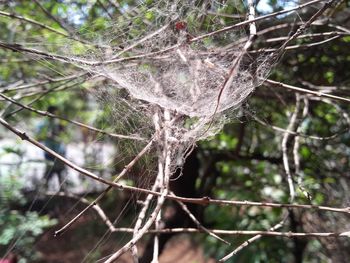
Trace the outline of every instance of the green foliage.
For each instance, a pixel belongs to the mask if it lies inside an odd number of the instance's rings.
[[[44,229],[56,224],[56,220],[50,218],[46,215],[40,215],[36,212],[32,211],[24,211],[15,208],[24,207],[27,201],[25,197],[22,193],[23,183],[24,185],[23,179],[18,175],[12,173],[10,174],[1,174],[0,177],[0,253],[4,254],[9,248],[21,257],[21,262],[30,262],[39,257],[39,254],[33,250],[33,245],[35,241],[44,231]],[[18,150],[10,150],[9,152],[18,152]]]

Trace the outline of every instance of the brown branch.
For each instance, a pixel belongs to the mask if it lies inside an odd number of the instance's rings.
[[[5,92],[23,90],[21,89],[26,89],[39,86],[53,83],[60,82],[77,79],[78,78],[88,75],[89,74],[85,72],[83,73],[75,74],[59,78],[50,78],[46,80],[40,81],[35,83],[31,83],[17,86],[12,85],[9,87],[5,87],[0,90],[0,92],[5,93]]]
[[[350,231],[340,232],[281,232],[277,232],[272,230],[268,231],[241,230],[226,230],[210,229],[210,231],[216,234],[239,236],[242,235],[248,235],[248,236],[252,235],[273,236],[285,237],[290,238],[300,238],[321,237],[335,237],[348,238],[350,235]],[[170,229],[152,230],[148,230],[145,234],[155,234],[159,233],[163,234],[174,233],[206,233],[204,230],[195,228],[172,228]],[[132,233],[134,229],[130,228],[115,228],[114,232],[121,232]]]
[[[38,0],[34,0],[34,1],[39,7],[46,15],[48,17],[54,21],[64,30],[70,33],[71,32],[67,29],[68,28],[64,26],[62,22],[48,11]]]
[[[194,42],[217,34],[229,31],[233,29],[237,28],[265,19],[287,13],[304,8],[304,7],[320,2],[325,1],[323,0],[314,0],[301,5],[297,6],[293,8],[280,11],[269,14],[255,18],[252,20],[248,20],[238,23],[234,25],[228,26],[218,30],[196,37],[189,41]]]
[[[240,201],[213,199],[209,197],[195,198],[191,198],[181,197],[169,194],[165,197],[172,200],[178,200],[187,203],[191,203],[201,205],[207,205],[211,204],[220,205],[245,206],[271,207],[278,208],[285,208],[308,209],[319,211],[339,212],[340,213],[350,214],[350,207],[340,208],[314,205],[294,204],[289,204],[265,202]],[[137,192],[145,194],[152,194],[159,197],[161,193],[146,189],[119,184],[115,182],[111,182],[100,177],[84,169],[79,167],[68,160],[40,143],[29,136],[25,133],[13,127],[0,117],[0,124],[18,136],[23,140],[26,140],[39,148],[52,155],[67,165],[81,174],[89,177],[95,180],[115,188],[123,189],[132,192]],[[150,149],[154,139],[152,139],[143,149],[124,169],[119,175],[124,175],[137,161],[140,158]]]
[[[62,120],[78,126],[81,127],[88,129],[92,131],[100,133],[113,137],[122,139],[126,139],[137,140],[145,141],[145,139],[137,136],[130,136],[112,133],[93,127],[83,123],[60,116],[54,114],[49,112],[45,111],[38,110],[23,104],[1,93],[0,92],[0,97],[1,97],[10,102],[16,105],[35,113],[40,115],[48,117]]]
[[[99,46],[101,45],[96,45],[83,40],[79,39],[61,31],[59,31],[51,27],[33,19],[18,15],[14,13],[10,13],[6,12],[0,10],[0,16],[3,16],[18,19],[40,27],[44,29],[48,30],[52,32],[65,37],[81,43],[93,46]]]
[[[102,220],[107,226],[111,232],[116,232],[116,230],[113,224],[104,212],[102,208],[97,204],[94,204],[93,208]],[[82,197],[74,195],[74,194],[63,192],[46,192],[45,195],[51,196],[55,196],[66,197],[71,198],[77,200],[82,203],[86,205],[90,205],[90,201]]]
[[[259,239],[264,235],[261,234],[256,234],[255,236],[251,238],[244,242],[235,249],[230,253],[219,260],[219,262],[225,262],[244,248],[251,244],[253,242]],[[274,226],[270,228],[268,232],[272,232],[282,227],[287,217],[284,217],[281,221]]]
[[[97,2],[108,16],[110,19],[113,19],[113,17],[109,12],[108,10],[100,0],[95,1]]]
[[[218,16],[223,17],[237,19],[241,19],[246,17],[243,15],[236,14],[238,15],[233,14],[221,13],[210,11],[205,11],[204,13],[207,15]]]
[[[279,49],[279,55],[281,56],[289,43],[301,35],[307,28],[311,26],[312,23],[328,9],[336,0],[331,0],[329,1],[328,1],[305,23],[301,25],[293,35],[289,37],[289,39],[285,41],[281,47]]]
[[[135,187],[124,186],[116,183],[120,180],[120,179],[126,175],[127,173],[136,163],[146,152],[148,152],[154,142],[154,138],[149,141],[149,142],[135,157],[129,164],[125,166],[123,170],[119,174],[112,182],[105,180],[102,181],[108,185],[109,185],[94,201],[76,216],[71,220],[64,226],[55,232],[55,236],[57,236],[61,234],[65,231],[77,220],[87,211],[101,200],[113,187],[122,188],[129,188],[129,189],[133,188],[138,189]],[[99,177],[98,178],[99,180],[103,180]],[[147,192],[149,191],[145,191],[143,192]],[[159,196],[161,195],[159,192]]]
[[[0,41],[0,47],[11,50],[14,52],[23,52],[40,56],[41,57],[48,59],[52,59],[58,61],[72,64],[72,62],[75,62],[87,65],[99,65],[103,63],[101,62],[93,62],[86,60],[72,57],[72,58],[56,54],[54,54],[35,49],[29,48],[27,48],[20,44],[16,44],[3,42]]]
[[[35,20],[25,17],[13,13],[3,12],[5,11],[0,11],[0,16],[4,16],[12,18],[14,18],[30,23],[34,25],[36,25],[43,28],[60,35],[69,38],[71,38],[70,35],[67,34],[63,32],[57,30],[53,28]]]
[[[346,132],[348,129],[342,131],[338,133],[334,134],[330,136],[325,137],[321,137],[313,135],[309,135],[296,131],[289,131],[280,127],[273,125],[269,124],[265,122],[259,118],[255,116],[251,115],[255,121],[262,125],[270,128],[276,131],[283,133],[288,133],[292,135],[317,140],[331,140],[337,137],[341,134]]]
[[[232,245],[227,241],[218,236],[210,230],[203,226],[198,220],[191,212],[184,203],[178,200],[176,200],[177,202],[185,213],[187,214],[196,225],[198,228],[205,232],[209,235],[216,239],[217,239],[222,242],[228,245]]]
[[[344,102],[350,103],[350,99],[348,98],[338,96],[330,94],[322,93],[324,92],[310,90],[286,84],[268,79],[266,79],[264,83],[266,83],[272,86],[284,88],[303,93],[315,95],[319,97],[323,97],[328,98],[334,100],[338,100]]]
[[[337,35],[322,41],[305,44],[303,44],[287,46],[284,49],[284,51],[288,51],[293,50],[307,48],[316,47],[314,46],[322,45],[326,43],[337,39],[343,37],[341,36]],[[254,54],[254,53],[271,52],[278,51],[281,49],[279,48],[274,48],[266,49],[262,48],[264,49],[253,50],[248,52]]]

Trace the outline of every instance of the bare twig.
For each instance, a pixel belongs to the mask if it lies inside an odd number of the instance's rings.
[[[300,166],[300,157],[299,153],[300,143],[300,135],[299,137],[298,135],[294,137],[293,154],[295,174],[297,177],[297,183],[299,188],[302,192],[306,198],[308,198],[310,202],[311,200],[311,196],[307,190],[305,188],[303,184],[303,176],[300,171],[301,171]],[[302,119],[300,123],[296,130],[296,132],[300,132],[302,128],[301,124],[302,120],[306,118],[307,114],[308,114],[309,104],[307,97],[302,98],[304,102],[304,106],[302,114]]]
[[[116,229],[113,224],[108,217],[104,212],[102,208],[96,203],[92,208],[94,209],[102,220],[107,226],[110,231],[112,232],[116,232]],[[66,197],[71,198],[77,200],[82,203],[86,205],[90,205],[90,201],[89,201],[85,198],[69,193],[63,192],[46,192],[45,195],[51,196],[55,196]]]
[[[329,37],[340,36],[344,36],[349,35],[349,33],[334,31],[330,31],[332,32],[328,32],[314,33],[301,35],[297,37],[297,39],[312,38],[323,37],[327,36]],[[283,36],[285,37],[276,37],[267,39],[264,41],[268,43],[271,42],[284,41],[290,38],[287,36]]]
[[[276,131],[283,133],[288,133],[295,136],[300,136],[300,137],[312,139],[317,140],[331,140],[337,137],[341,134],[346,132],[348,130],[344,130],[338,133],[325,137],[321,137],[312,135],[308,135],[297,131],[289,131],[280,127],[273,125],[269,124],[265,122],[259,118],[255,116],[251,115],[255,121],[262,125],[270,128]]]
[[[251,238],[244,242],[233,251],[219,260],[219,262],[225,262],[244,248],[246,247],[253,242],[259,239],[264,235],[260,234],[256,234],[255,236]],[[286,217],[284,217],[283,220],[282,220],[274,226],[269,229],[270,230],[265,232],[273,232],[278,229],[282,227],[286,219]]]
[[[48,11],[38,0],[34,0],[34,1],[39,7],[39,8],[43,10],[43,11],[47,16],[48,17],[54,21],[64,30],[70,33],[70,32],[67,28],[67,27],[63,25],[62,21],[61,21]]]
[[[34,87],[41,86],[48,84],[73,80],[78,78],[86,76],[89,73],[84,72],[82,73],[74,74],[67,76],[59,78],[51,78],[46,80],[40,81],[34,83],[30,83],[26,84],[19,83],[19,85],[9,85],[11,86],[1,88],[0,92],[4,93],[7,92],[11,91],[15,91],[32,88]]]
[[[342,36],[332,36],[334,37],[317,42],[310,43],[306,44],[302,44],[287,46],[284,49],[284,51],[295,50],[297,49],[310,48],[320,45],[322,45],[328,42],[332,41],[341,37]],[[272,48],[266,49],[262,48],[264,49],[253,50],[248,53],[253,53],[270,52],[278,51],[281,49],[279,48]]]
[[[329,8],[335,1],[336,0],[330,0],[325,3],[312,17],[298,28],[296,32],[285,41],[279,49],[279,56],[281,56],[288,45],[289,43],[301,35],[307,28],[311,26],[311,24]]]
[[[210,230],[203,226],[198,220],[191,212],[183,202],[177,200],[177,202],[180,206],[191,219],[197,226],[199,230],[200,229],[205,232],[209,235],[216,239],[217,239],[222,242],[228,245],[232,245],[230,243],[217,235]]]
[[[146,152],[148,152],[152,145],[155,139],[151,139],[147,145],[141,150],[129,164],[125,166],[125,167],[113,181],[114,182],[108,182],[107,180],[103,180],[103,182],[107,182],[109,186],[88,206],[64,226],[55,232],[55,236],[57,236],[61,234],[65,231],[88,210],[97,203],[114,187],[118,185],[118,186],[122,188],[125,186],[116,183],[127,174],[127,173],[137,162]],[[102,180],[99,176],[98,178],[100,182]]]
[[[139,140],[143,141],[146,139],[135,136],[130,136],[112,133],[93,127],[83,123],[60,116],[54,114],[49,112],[45,111],[38,110],[23,104],[1,93],[0,92],[0,97],[1,97],[10,102],[16,105],[33,112],[42,116],[44,116],[48,117],[62,120],[87,129],[113,137],[123,139]]]
[[[350,214],[350,207],[340,208],[314,205],[296,204],[289,204],[265,202],[241,201],[228,200],[212,199],[208,197],[196,198],[189,198],[176,196],[172,194],[169,194],[165,197],[172,200],[178,200],[187,203],[191,203],[201,205],[207,205],[211,204],[220,205],[245,206],[271,207],[280,208],[312,209],[310,210],[323,211],[336,212]],[[132,192],[137,192],[147,194],[151,194],[155,196],[161,196],[161,193],[141,188],[123,185],[103,179],[86,170],[75,165],[65,158],[43,145],[29,136],[25,133],[13,127],[0,117],[0,124],[24,140],[26,140],[39,148],[55,157],[83,175],[85,175],[95,180],[113,187],[126,190]],[[154,141],[153,138],[134,159],[124,169],[121,173],[123,176],[150,148]]]
[[[162,164],[161,167],[162,170],[159,170],[158,177],[160,184],[160,196],[158,197],[157,204],[152,213],[141,229],[137,231],[137,234],[126,244],[105,261],[105,263],[109,263],[113,262],[118,259],[121,255],[132,248],[136,243],[148,230],[155,221],[161,209],[169,190],[168,187],[169,181],[171,174],[171,167],[170,169],[171,162],[172,146],[169,142],[169,138],[171,135],[171,130],[168,125],[170,124],[170,112],[164,110],[164,139],[162,147],[163,147],[163,154],[159,157]]]
[[[279,232],[273,231],[279,229],[274,227],[274,230],[265,231],[247,230],[228,230],[210,229],[211,232],[216,234],[238,236],[262,235],[263,236],[274,236],[290,238],[308,238],[317,237],[315,238],[322,237],[339,237],[346,238],[350,236],[350,231],[340,232],[339,233],[335,232]],[[153,234],[157,233],[161,234],[178,233],[207,233],[204,230],[195,228],[169,228],[171,229],[152,230],[148,230],[145,234]],[[134,232],[132,228],[115,228],[114,232],[123,232],[130,233]]]
[[[315,95],[315,96],[328,98],[334,100],[338,100],[344,102],[350,103],[350,99],[348,98],[338,96],[324,93],[319,91],[316,91],[305,89],[298,87],[286,84],[268,79],[266,79],[264,83],[270,84],[272,86],[284,88],[299,92],[309,94]]]
[[[0,11],[0,16],[3,16],[18,19],[25,22],[35,25],[50,31],[54,33],[65,37],[84,44],[88,45],[97,46],[93,44],[83,40],[77,38],[66,33],[55,29],[47,25],[33,19],[18,15],[13,13],[9,13],[4,11]]]
[[[0,15],[2,16],[11,17],[9,18],[14,18],[30,23],[48,30],[57,34],[65,37],[70,38],[70,35],[67,34],[61,31],[59,31],[53,28],[35,20],[25,17],[13,13],[3,12],[5,11],[0,11]]]
[[[295,198],[295,190],[293,181],[293,177],[290,170],[288,156],[287,149],[288,151],[287,144],[290,137],[290,133],[286,132],[283,137],[281,145],[282,147],[283,159],[284,169],[287,176],[287,180],[289,188],[290,198],[290,202],[293,203]],[[289,131],[295,131],[295,128],[297,124],[297,117],[300,110],[300,97],[299,93],[296,93],[296,104],[295,109],[293,113],[290,118],[290,121],[286,130]]]
[[[320,2],[325,1],[323,0],[314,0],[301,5],[297,6],[296,7],[280,11],[269,14],[252,19],[254,20],[249,20],[245,21],[229,26],[223,28],[206,34],[204,34],[195,38],[191,39],[191,42],[193,42],[204,39],[205,38],[213,36],[213,35],[229,31],[255,22],[280,15],[304,8],[307,6]]]

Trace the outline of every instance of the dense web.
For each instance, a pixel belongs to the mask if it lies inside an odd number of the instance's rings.
[[[62,121],[77,126],[75,141],[83,140],[84,164],[76,161],[68,154],[64,157],[43,146],[31,132],[20,132],[0,117],[1,125],[48,153],[101,186],[93,189],[98,191],[96,200],[85,199],[89,193],[97,195],[82,183],[83,197],[74,197],[69,193],[47,193],[50,197],[44,208],[55,195],[72,198],[85,207],[70,218],[75,205],[68,210],[70,221],[54,233],[61,235],[88,211],[94,209],[109,229],[84,258],[84,263],[94,256],[95,249],[103,243],[112,243],[121,249],[103,259],[106,263],[117,261],[124,252],[131,251],[135,263],[140,255],[135,245],[152,228],[152,233],[172,230],[176,228],[161,229],[167,220],[166,198],[174,199],[201,231],[223,242],[228,243],[200,224],[182,201],[190,202],[258,206],[294,208],[344,212],[342,209],[294,204],[295,191],[291,160],[293,156],[298,185],[305,196],[310,198],[302,183],[305,173],[301,170],[300,138],[311,138],[321,142],[338,136],[321,137],[304,135],[312,117],[309,113],[309,101],[316,100],[332,104],[328,99],[349,100],[329,93],[332,89],[305,83],[312,91],[279,82],[285,79],[276,70],[277,81],[267,79],[270,69],[286,51],[314,47],[349,34],[346,29],[327,22],[336,13],[327,14],[327,20],[318,19],[336,1],[330,0],[323,4],[321,0],[297,3],[293,2],[290,9],[264,15],[255,15],[255,6],[259,1],[248,0],[244,2],[208,0],[194,0],[76,1],[56,1],[68,9],[56,11],[44,10],[52,1],[25,1],[5,1],[0,16],[12,21],[5,23],[8,40],[0,40],[0,48],[12,52],[7,65],[18,63],[18,67],[9,85],[0,81],[1,101],[9,105],[1,113],[9,117],[23,110]],[[282,158],[292,204],[272,204],[243,201],[215,200],[204,197],[208,191],[198,191],[202,198],[178,198],[170,191],[170,181],[181,177],[184,163],[198,141],[207,139],[221,131],[224,125],[245,111],[248,98],[263,81],[272,87],[278,86],[297,92],[295,110],[290,116],[286,129],[272,125],[254,116],[267,114],[273,119],[268,109],[259,107],[253,117],[258,123],[282,133],[282,137],[271,135],[274,142],[281,140]],[[103,110],[94,127],[60,116],[54,116],[42,108],[36,109],[48,93],[59,91],[76,92],[75,87],[79,87],[79,99],[86,98],[84,110],[96,112],[96,96]],[[251,165],[255,165],[255,156],[269,159],[264,150],[270,136],[261,135],[253,130],[245,158],[254,159]],[[122,189],[113,211],[117,218],[107,217],[99,204],[114,187]],[[246,143],[243,124],[236,141],[231,141],[235,148],[227,157],[241,157]],[[212,188],[211,181],[201,181],[204,177],[212,179],[204,164],[200,169],[195,168],[200,180],[194,181]],[[133,232],[130,240],[126,234],[116,242],[109,242],[108,235],[120,231]],[[225,261],[249,244],[264,235],[260,234],[248,240],[220,261]],[[158,262],[160,242],[156,233],[153,237],[153,262]],[[119,229],[122,217],[131,218],[128,229]],[[277,91],[261,89],[258,95],[268,98]],[[303,54],[288,62],[288,67],[305,59]],[[243,175],[254,176],[248,181],[255,182],[254,170],[244,169]],[[35,10],[24,11],[30,6],[40,7],[43,13],[37,16]],[[269,230],[269,235],[284,224],[287,217]],[[349,115],[335,104],[335,108],[349,122]],[[35,98],[25,105],[21,105],[21,99],[33,96]],[[31,207],[40,196],[41,190],[37,188]],[[308,42],[312,39],[331,36],[320,42]],[[18,236],[9,250],[13,249],[23,235]],[[295,21],[286,15],[291,12],[296,12]],[[284,235],[290,237],[304,234],[288,232]],[[106,148],[113,151],[106,161]],[[305,32],[314,26],[321,30]],[[257,32],[256,23],[264,29]],[[287,104],[281,96],[283,109]],[[331,158],[327,166],[334,167]],[[82,116],[78,113],[74,116],[80,120]],[[218,159],[210,152],[210,159]],[[288,1],[281,6],[289,8]],[[293,152],[289,149],[294,140]],[[333,32],[323,32],[330,27]],[[21,63],[28,63],[22,70]],[[26,73],[28,65],[33,67]],[[273,156],[271,163],[277,162]],[[302,8],[306,13],[299,13]]]
[[[145,145],[152,145],[153,149],[141,159],[147,160],[147,156],[152,156],[144,167],[149,173],[137,177],[143,186],[161,193],[155,204],[151,204],[152,194],[146,198],[137,217],[132,239],[120,250],[105,262],[111,262],[116,259],[127,249],[132,249],[134,257],[137,257],[137,249],[134,245],[153,224],[158,228],[161,216],[160,212],[165,199],[165,195],[169,194],[169,181],[177,168],[182,166],[186,156],[197,141],[214,135],[234,116],[233,112],[237,110],[259,84],[269,71],[270,64],[265,56],[247,55],[245,47],[249,35],[242,28],[237,30],[202,38],[199,37],[228,25],[224,23],[220,24],[220,18],[214,16],[208,24],[202,18],[208,7],[196,6],[195,1],[156,1],[157,4],[145,5],[141,8],[131,9],[115,24],[109,26],[97,39],[94,33],[91,39],[96,44],[82,52],[76,52],[67,46],[64,50],[65,60],[89,72],[98,88],[94,91],[111,107],[111,114],[115,119],[116,132],[137,136],[146,140],[133,146],[128,143],[119,143],[122,153],[131,148],[140,153]],[[222,7],[220,3],[212,2],[212,10]],[[157,162],[157,168],[150,169],[151,165]]]
[[[204,11],[192,1],[177,1],[170,3],[166,1],[158,1],[155,5],[140,10],[130,19],[110,26],[104,34],[106,39],[102,45],[100,38],[98,44],[103,47],[95,47],[80,55],[67,54],[73,63],[89,71],[94,77],[105,77],[108,81],[108,88],[102,88],[106,97],[112,97],[116,106],[116,112],[123,107],[119,105],[126,105],[133,111],[149,120],[157,110],[168,111],[179,117],[177,121],[173,123],[176,127],[176,139],[183,142],[194,142],[212,135],[219,131],[224,123],[228,121],[227,112],[236,110],[246,99],[267,73],[270,65],[264,57],[248,56],[243,57],[242,52],[247,36],[243,30],[232,31],[195,41],[196,36],[202,35],[215,29],[220,29],[217,23],[212,25],[198,26]],[[144,123],[139,125],[139,131],[147,133],[143,136],[150,138],[150,133],[146,131]],[[228,85],[226,83],[234,62],[238,62],[235,68]],[[123,119],[118,121],[127,123],[135,119],[126,115]],[[212,9],[218,8],[222,5],[214,3]],[[118,97],[116,93],[124,95]],[[134,133],[126,128],[127,132]]]
[[[221,23],[220,18],[214,15],[208,21],[204,20],[209,6],[196,5],[196,1],[155,1],[150,4],[142,3],[135,8],[127,8],[115,22],[102,30],[94,31],[94,24],[76,35],[84,38],[83,43],[67,39],[54,45],[39,45],[27,42],[26,46],[39,51],[31,53],[40,60],[53,59],[80,68],[89,74],[88,82],[93,94],[97,95],[110,113],[115,132],[123,135],[134,136],[137,140],[127,140],[116,143],[118,147],[114,165],[116,169],[122,171],[113,182],[118,182],[124,175],[124,171],[136,181],[136,185],[159,192],[156,203],[150,203],[154,195],[148,195],[135,221],[133,237],[123,248],[105,262],[111,262],[125,252],[123,249],[133,249],[133,255],[138,255],[134,245],[154,223],[159,228],[162,206],[169,191],[169,183],[176,169],[183,165],[185,158],[197,141],[215,135],[231,118],[268,73],[271,65],[267,56],[248,54],[245,47],[250,35],[241,28],[223,33],[205,37],[201,36],[227,26],[227,22]],[[216,11],[224,5],[216,1],[210,1],[210,10]],[[141,163],[129,165],[133,160],[132,156],[138,156],[144,150]],[[42,56],[44,51],[51,54]],[[132,177],[133,172],[138,175]]]

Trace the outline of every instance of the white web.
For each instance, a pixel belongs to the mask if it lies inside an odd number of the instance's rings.
[[[156,228],[160,227],[161,211],[165,198],[169,191],[169,180],[176,167],[181,166],[183,162],[182,157],[197,140],[202,139],[217,133],[228,119],[227,112],[237,110],[240,106],[244,102],[268,71],[266,60],[262,59],[255,59],[260,65],[244,57],[243,47],[245,42],[237,41],[239,34],[227,34],[204,41],[192,42],[193,34],[202,34],[206,32],[193,32],[187,27],[188,21],[197,9],[194,5],[179,6],[180,1],[172,4],[164,4],[160,10],[161,4],[157,5],[158,16],[155,29],[153,22],[150,26],[145,24],[143,28],[124,30],[118,40],[118,48],[107,49],[108,55],[106,53],[89,60],[81,56],[74,58],[74,63],[88,70],[93,74],[107,79],[110,86],[107,94],[122,94],[126,91],[125,96],[113,96],[117,110],[125,105],[148,120],[146,127],[154,132],[148,133],[145,137],[155,141],[156,153],[158,160],[158,171],[152,190],[160,193],[155,206],[151,209],[147,200],[151,200],[152,195],[148,196],[137,218],[132,239],[105,262],[112,262],[128,249],[132,248],[134,257],[137,258],[138,251],[134,245],[155,222]],[[158,241],[155,237],[155,252],[158,246]],[[149,217],[145,219],[145,214],[150,209]],[[129,123],[128,119],[120,118],[119,122],[124,120]],[[133,30],[137,31],[137,36],[133,35]],[[186,14],[186,8],[192,11]]]
[[[115,165],[122,170],[130,161],[131,152],[137,155],[148,142],[152,142],[151,146],[142,158],[145,176],[138,179],[141,185],[145,185],[159,193],[156,203],[153,207],[145,202],[137,218],[132,240],[126,243],[124,247],[105,262],[111,262],[128,249],[132,248],[134,257],[138,255],[134,245],[153,224],[159,227],[162,206],[169,191],[169,181],[176,168],[183,164],[185,155],[198,140],[207,138],[217,133],[254,90],[269,71],[270,65],[265,57],[251,57],[243,50],[248,37],[242,29],[207,37],[194,42],[196,37],[221,28],[228,25],[219,21],[202,27],[201,16],[205,14],[201,6],[196,6],[194,1],[156,1],[150,6],[146,5],[122,14],[120,21],[112,24],[101,33],[87,33],[83,36],[90,41],[91,45],[78,44],[74,41],[59,42],[55,45],[41,45],[25,43],[27,47],[32,47],[55,55],[57,60],[73,65],[88,72],[91,77],[89,81],[100,98],[111,107],[114,129],[118,133],[140,137],[145,141],[129,142],[118,142],[118,160]],[[220,8],[221,4],[213,2],[212,10]],[[154,158],[157,158],[158,166],[154,167]],[[154,196],[149,194],[146,200],[151,200]],[[153,186],[149,187],[149,182],[153,182]]]
[[[156,5],[140,11],[129,20],[125,20],[109,27],[103,35],[110,40],[101,42],[101,38],[94,42],[103,47],[93,47],[85,52],[77,54],[65,52],[70,62],[86,70],[97,79],[98,86],[97,93],[112,106],[117,131],[139,136],[153,142],[153,150],[150,155],[155,155],[158,161],[158,167],[154,181],[146,175],[142,180],[153,183],[152,190],[160,193],[154,206],[149,206],[152,195],[147,197],[137,218],[132,239],[105,262],[111,262],[131,247],[135,259],[138,253],[134,245],[155,222],[156,229],[160,227],[161,211],[166,195],[169,194],[169,181],[176,168],[183,164],[185,155],[198,140],[207,138],[219,132],[225,123],[229,121],[233,111],[237,110],[266,75],[270,65],[265,58],[246,56],[244,49],[246,35],[242,31],[238,30],[194,41],[195,37],[220,28],[217,24],[212,27],[203,28],[188,25],[196,24],[195,19],[200,20],[201,8],[194,5],[192,1],[158,1]],[[155,18],[151,21],[144,20],[150,12]],[[154,250],[159,242],[156,237]],[[148,210],[149,216],[145,217]]]

